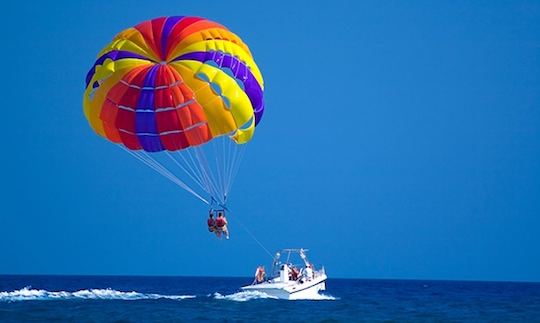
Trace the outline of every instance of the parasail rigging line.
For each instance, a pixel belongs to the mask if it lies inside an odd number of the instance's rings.
[[[211,204],[207,200],[195,192],[194,190],[173,174],[166,168],[158,162],[152,158],[145,152],[143,153],[147,156],[142,155],[128,149],[121,145],[120,147],[139,160],[163,176],[193,195],[199,199],[207,205]]]
[[[195,146],[173,152],[165,151],[158,153],[149,153],[143,150],[136,151],[130,150],[122,145],[119,146],[137,159],[178,186],[195,196],[208,205],[215,204],[225,207],[230,189],[235,178],[240,168],[241,161],[245,152],[245,145],[237,144],[228,136],[221,136],[203,146]],[[176,168],[187,174],[185,178],[178,177]],[[209,197],[204,197],[200,190],[206,193]],[[210,197],[214,202],[210,202]]]

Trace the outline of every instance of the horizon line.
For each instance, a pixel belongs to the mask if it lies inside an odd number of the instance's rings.
[[[169,275],[159,274],[155,275],[149,274],[56,274],[10,274],[0,273],[0,277],[5,276],[56,276],[79,277],[139,277],[152,278],[167,277],[171,278],[175,277],[190,278],[246,278],[251,279],[254,277],[248,276],[216,276],[194,275]],[[328,280],[362,280],[369,281],[373,280],[388,281],[425,281],[448,282],[460,282],[483,283],[525,283],[540,284],[540,281],[514,280],[486,280],[464,279],[448,279],[426,278],[373,278],[333,277]]]

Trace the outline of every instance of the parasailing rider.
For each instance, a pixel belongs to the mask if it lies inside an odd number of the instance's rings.
[[[208,228],[209,232],[215,232],[216,228],[216,221],[214,218],[214,214],[212,208],[209,212],[209,217],[207,221]]]
[[[218,210],[218,215],[216,221],[216,235],[220,238],[222,233],[225,235],[226,239],[229,239],[229,234],[227,226],[227,222],[228,223],[223,210],[219,211]]]

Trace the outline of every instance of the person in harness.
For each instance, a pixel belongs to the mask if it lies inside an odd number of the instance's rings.
[[[209,217],[207,221],[207,224],[209,232],[215,232],[216,230],[216,220],[214,219],[214,215],[213,210],[210,210],[209,215]]]
[[[218,211],[218,215],[216,221],[216,227],[215,232],[218,238],[222,238],[221,237],[222,232],[224,234],[226,239],[229,239],[229,234],[227,226],[227,221],[223,211]]]

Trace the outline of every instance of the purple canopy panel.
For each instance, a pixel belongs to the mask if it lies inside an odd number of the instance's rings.
[[[158,134],[155,115],[154,94],[155,89],[154,89],[157,71],[159,69],[159,65],[154,65],[147,73],[144,83],[144,88],[142,89],[136,109],[136,127],[135,127],[137,136],[142,147],[145,151],[152,152],[160,151],[164,149]]]
[[[89,83],[94,75],[95,73],[95,69],[97,65],[102,65],[106,59],[110,59],[114,61],[121,59],[128,58],[134,58],[146,60],[151,61],[150,59],[142,55],[127,51],[114,50],[104,54],[98,58],[92,67],[87,74],[86,79],[86,87],[88,87]]]
[[[231,70],[235,78],[244,84],[244,90],[250,100],[251,104],[252,104],[255,116],[255,125],[257,125],[262,117],[264,109],[263,92],[261,87],[248,67],[242,62],[236,58],[226,53],[215,51],[208,52],[193,52],[185,54],[173,59],[172,61],[191,60],[202,62],[210,61],[214,61],[218,66],[228,68]]]

